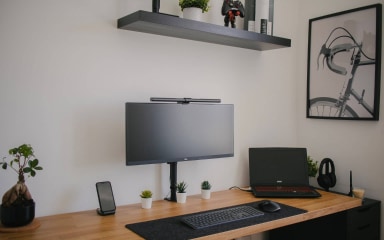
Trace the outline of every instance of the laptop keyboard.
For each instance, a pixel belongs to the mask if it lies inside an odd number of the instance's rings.
[[[268,196],[269,197],[316,197],[320,196],[317,192],[310,187],[304,187],[306,186],[301,187],[273,186],[258,186],[254,188],[255,192],[255,194],[258,198],[260,196],[264,197]]]
[[[238,206],[234,207],[218,210],[207,212],[199,213],[192,215],[184,217],[181,220],[185,223],[191,227],[195,229],[200,229],[221,224],[233,222],[264,215],[264,213],[250,206]]]
[[[280,186],[264,186],[262,187],[255,187],[256,191],[265,192],[304,192],[302,193],[309,192],[314,192],[312,191],[314,190],[309,187],[298,187]]]

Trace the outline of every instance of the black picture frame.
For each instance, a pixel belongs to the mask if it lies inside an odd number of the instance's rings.
[[[307,77],[307,118],[349,120],[379,120],[380,85],[381,73],[382,17],[382,4],[375,4],[311,19],[309,21],[308,54]]]

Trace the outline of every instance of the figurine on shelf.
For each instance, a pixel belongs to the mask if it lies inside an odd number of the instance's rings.
[[[225,16],[224,19],[225,26],[228,27],[230,21],[232,29],[233,28],[236,28],[236,23],[235,25],[236,17],[237,16],[239,16],[244,19],[245,13],[244,7],[241,1],[237,0],[225,0],[223,1],[222,10],[222,15]]]

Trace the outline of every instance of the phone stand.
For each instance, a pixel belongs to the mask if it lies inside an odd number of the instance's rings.
[[[104,212],[99,209],[101,208],[97,208],[97,210],[96,210],[98,214],[102,216],[111,215],[115,214],[115,211],[108,211]]]
[[[96,187],[99,203],[100,208],[97,208],[97,213],[102,216],[114,214],[116,209],[113,193],[111,184],[108,180],[103,182],[98,182],[96,183]]]

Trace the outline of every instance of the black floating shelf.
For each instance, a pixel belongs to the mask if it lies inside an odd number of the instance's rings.
[[[291,40],[289,39],[272,36],[238,29],[234,29],[226,27],[208,23],[185,19],[175,16],[158,13],[154,13],[140,10],[124,17],[118,19],[118,28],[128,30],[179,38],[211,43],[262,51],[288,47],[291,47]]]

